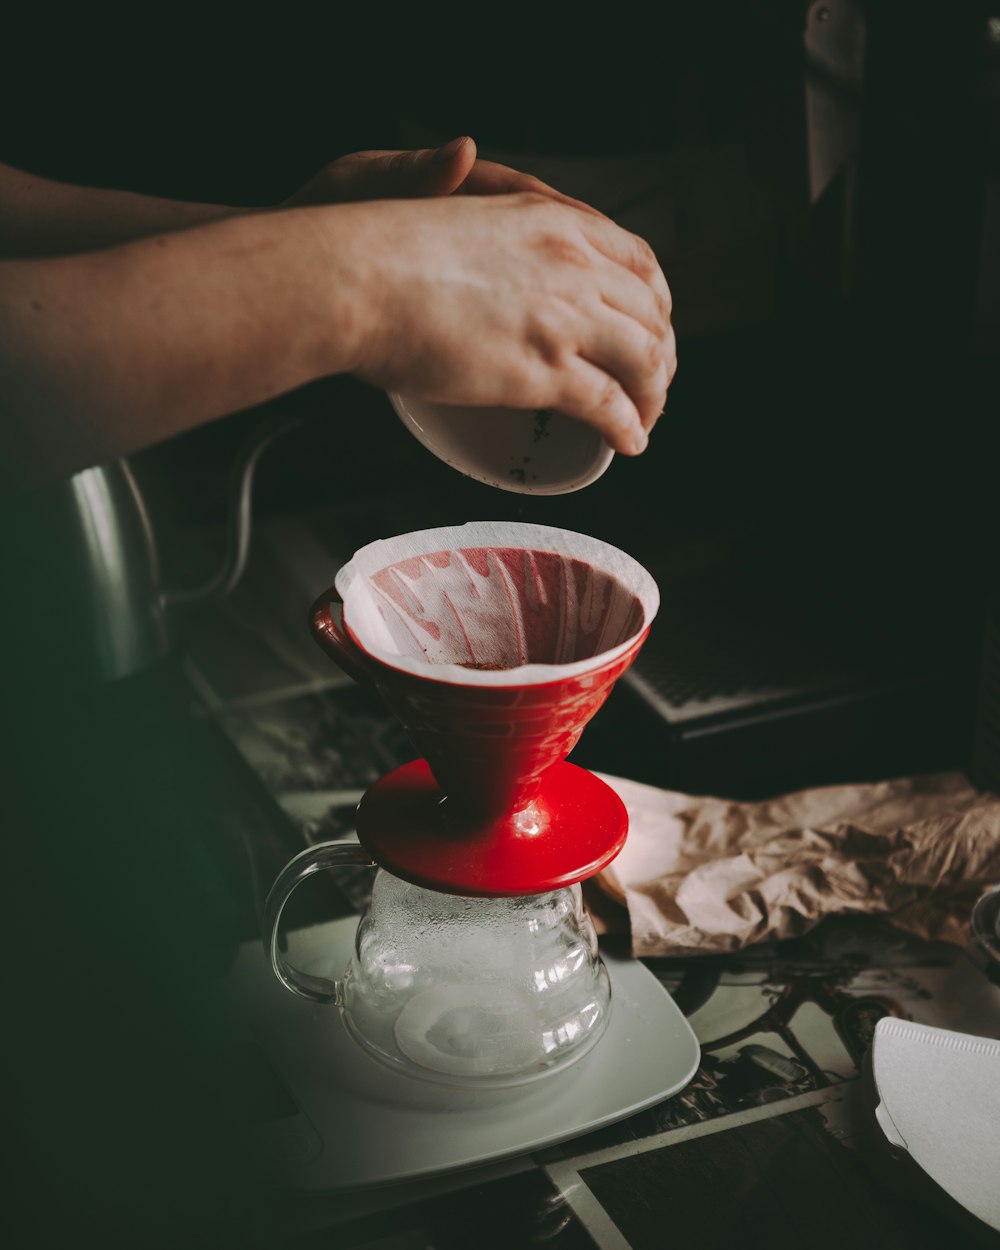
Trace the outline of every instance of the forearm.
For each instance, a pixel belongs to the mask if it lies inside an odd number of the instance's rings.
[[[233,219],[83,255],[54,259],[0,262],[0,427],[8,481],[24,486],[43,482],[165,439],[220,416],[249,407],[320,376],[351,369],[357,347],[359,307],[363,301],[350,266],[350,216],[337,231],[329,214],[351,214],[350,208],[300,209]],[[340,250],[330,245],[331,236],[347,240]]]
[[[17,257],[54,256],[106,247],[158,233],[203,224],[252,211],[230,206],[178,201],[120,191],[78,186],[49,180],[24,171],[0,164],[0,256]]]

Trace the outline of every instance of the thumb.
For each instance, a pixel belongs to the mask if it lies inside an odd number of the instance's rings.
[[[389,158],[386,169],[387,193],[415,196],[436,196],[449,195],[459,188],[469,175],[476,161],[476,145],[469,136],[461,136],[439,147],[400,152]]]

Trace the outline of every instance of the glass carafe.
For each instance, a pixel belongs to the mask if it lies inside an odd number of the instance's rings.
[[[369,1054],[393,1068],[432,1081],[470,1088],[520,1085],[562,1069],[588,1051],[605,1031],[611,1010],[610,982],[598,950],[595,929],[583,906],[579,883],[536,895],[477,897],[449,894],[411,884],[380,868],[376,870],[369,907],[359,922],[351,958],[339,979],[327,980],[293,968],[279,949],[280,914],[293,890],[316,871],[341,865],[375,864],[359,845],[323,842],[297,855],[276,879],[265,906],[264,941],[273,972],[288,990],[314,1001],[336,1005],[350,1034]]]

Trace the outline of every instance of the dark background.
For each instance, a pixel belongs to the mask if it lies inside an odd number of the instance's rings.
[[[330,159],[361,148],[399,145],[421,127],[445,135],[472,133],[483,147],[584,157],[742,144],[769,195],[778,241],[774,314],[766,323],[685,333],[686,270],[675,297],[682,365],[669,412],[646,464],[631,475],[629,494],[643,497],[653,483],[658,517],[667,525],[720,521],[741,524],[780,516],[783,540],[792,529],[831,558],[842,544],[854,575],[866,576],[858,532],[905,560],[915,548],[933,559],[943,540],[953,559],[978,538],[973,525],[989,475],[981,452],[996,409],[985,360],[998,353],[980,321],[985,195],[997,161],[995,60],[984,35],[988,5],[868,5],[858,282],[848,298],[837,289],[838,189],[810,209],[806,189],[802,32],[808,6],[798,1],[666,6],[655,32],[633,15],[588,31],[567,22],[557,36],[541,23],[530,38],[513,13],[486,33],[427,18],[367,22],[327,6],[225,22],[210,10],[196,23],[182,23],[160,8],[134,27],[45,13],[9,22],[0,112],[0,158],[53,177],[177,197],[246,204],[276,203]],[[335,420],[322,476],[303,462],[261,497],[263,507],[320,497],[383,460],[360,421]],[[159,457],[199,473],[217,447],[237,439],[237,421],[186,437]],[[320,386],[315,411],[360,402],[348,381]],[[211,501],[179,476],[173,484],[209,509]],[[663,256],[668,277],[686,258]]]
[[[191,23],[158,8],[133,26],[46,13],[9,20],[0,109],[0,158],[50,176],[171,196],[247,204],[275,203],[331,158],[366,147],[400,145],[420,127],[444,135],[472,133],[483,147],[582,157],[741,143],[768,195],[777,239],[773,315],[763,322],[685,331],[685,313],[710,273],[689,271],[686,257],[660,257],[674,288],[681,366],[668,411],[646,458],[616,470],[620,491],[600,509],[635,508],[632,531],[724,525],[755,535],[762,526],[776,576],[818,579],[840,604],[874,604],[904,639],[931,618],[930,638],[954,619],[972,585],[993,574],[992,433],[997,411],[995,322],[983,317],[983,224],[989,180],[997,178],[996,57],[984,35],[987,5],[870,5],[869,9],[857,280],[849,295],[838,289],[837,258],[843,243],[837,187],[810,209],[806,188],[802,78],[803,3],[756,2],[666,6],[654,31],[635,13],[599,24],[525,25],[514,11],[482,32],[439,17],[370,22],[328,6],[226,20],[210,11]],[[262,477],[258,508],[292,508],[357,489],[380,475],[423,472],[427,459],[403,439],[380,394],[337,378],[291,398],[315,418],[296,454]],[[222,509],[224,466],[253,414],[241,414],[161,447],[143,466],[184,518]],[[567,501],[563,516],[587,521],[597,504],[581,497]]]

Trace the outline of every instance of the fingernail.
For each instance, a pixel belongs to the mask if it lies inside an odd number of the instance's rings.
[[[452,140],[438,148],[433,158],[435,163],[445,163],[449,161],[460,151],[467,141],[468,136],[461,136]]]
[[[640,454],[647,448],[649,440],[647,432],[639,425],[633,432],[632,439],[633,454]]]

